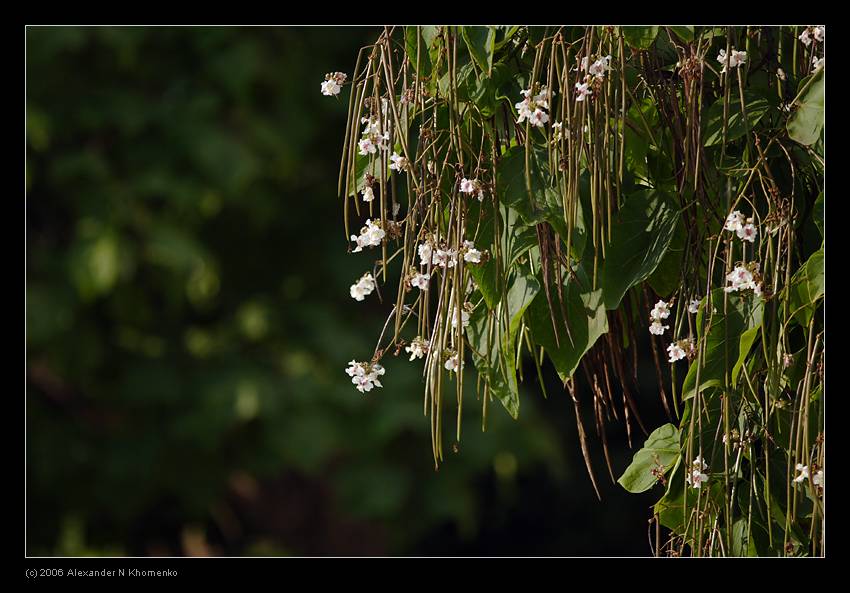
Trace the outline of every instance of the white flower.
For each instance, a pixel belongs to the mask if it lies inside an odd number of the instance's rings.
[[[355,284],[350,287],[350,293],[353,298],[358,301],[363,301],[365,297],[370,294],[375,289],[376,285],[375,280],[371,274],[367,272]]]
[[[451,268],[455,266],[457,262],[457,251],[453,249],[447,250],[437,249],[436,253],[434,256],[434,264],[444,268]]]
[[[462,327],[465,328],[469,325],[470,315],[468,311],[464,309],[461,312]],[[452,324],[452,328],[455,329],[457,328],[458,318],[458,312],[456,308],[453,308]]]
[[[362,191],[362,198],[364,202],[370,202],[374,200],[374,193],[372,187],[367,185]]]
[[[377,146],[373,142],[371,138],[365,138],[358,141],[359,150],[359,154],[362,155],[374,154],[377,150]]]
[[[745,218],[742,213],[736,210],[729,214],[724,225],[724,230],[735,232],[740,231],[743,227],[745,223]]]
[[[674,342],[668,346],[667,350],[669,355],[669,362],[673,363],[679,360],[686,358],[687,352],[680,346],[679,342]]]
[[[385,374],[385,369],[379,364],[375,363],[359,362],[353,360],[348,363],[349,367],[346,369],[346,373],[352,378],[352,382],[361,393],[369,391],[375,386],[382,387],[378,377]]]
[[[757,230],[752,223],[748,223],[737,231],[737,236],[741,239],[753,243],[757,234]]]
[[[734,68],[746,62],[747,58],[747,55],[745,51],[738,51],[732,48],[730,54],[727,55],[725,49],[721,49],[717,58],[717,61],[724,65],[724,66],[720,73],[724,73],[727,71],[727,67]]]
[[[406,169],[408,165],[408,159],[405,157],[399,155],[394,151],[390,158],[392,162],[389,167],[391,170],[395,170],[400,172]]]
[[[809,478],[809,471],[808,466],[798,463],[795,468],[798,475],[792,480],[796,483],[801,483]]]
[[[815,40],[819,42],[823,42],[825,37],[825,26],[816,26],[814,29],[814,34]]]
[[[429,274],[425,274],[417,273],[410,281],[411,286],[418,288],[423,291],[428,289],[430,276]]]
[[[405,348],[405,351],[411,354],[409,361],[412,361],[418,358],[422,358],[426,355],[428,348],[428,343],[421,337],[417,336],[410,345]]]
[[[651,319],[657,321],[668,318],[670,315],[669,304],[662,300],[659,300],[655,305],[651,313]]]
[[[728,293],[750,289],[755,290],[758,288],[760,291],[760,286],[755,283],[753,274],[750,270],[743,266],[736,266],[735,269],[726,276],[726,280],[730,285],[724,288],[724,291]]]
[[[531,124],[537,127],[543,127],[546,122],[548,122],[549,115],[539,108],[536,108],[532,114],[529,120]]]
[[[588,62],[588,57],[586,56],[584,57],[583,57],[581,61],[580,66],[581,71],[585,71],[587,70]]]
[[[424,242],[418,246],[418,252],[420,259],[420,266],[434,265],[436,263],[435,260],[433,248],[429,242]]]
[[[814,70],[817,70],[821,68],[824,64],[824,58],[818,58],[817,56],[813,56],[813,60],[812,62]]]
[[[460,355],[456,354],[447,359],[444,364],[444,368],[449,371],[457,372],[460,365],[459,356]]]
[[[386,233],[380,226],[367,219],[366,224],[361,230],[361,234],[359,236],[351,235],[351,240],[356,242],[358,246],[352,252],[358,252],[362,251],[363,247],[372,247],[380,245]]]
[[[663,335],[664,331],[669,328],[669,325],[662,325],[661,322],[656,320],[657,321],[653,321],[649,328],[650,333],[657,335]]]
[[[331,79],[325,81],[321,83],[321,91],[323,95],[328,96],[334,96],[339,94],[341,90],[341,86],[337,84],[335,80]]]
[[[562,122],[554,122],[552,126],[553,130],[554,130],[553,137],[554,140],[559,141],[562,137]]]
[[[463,193],[475,193],[477,184],[476,180],[471,180],[463,178],[460,185],[460,191]]]
[[[810,28],[805,28],[799,37],[800,41],[807,47],[812,43]]]
[[[533,125],[537,127],[541,127],[549,120],[549,115],[544,110],[549,109],[548,98],[550,93],[546,86],[542,86],[539,93],[532,97],[531,94],[531,89],[520,91],[524,97],[523,101],[514,104],[519,116],[517,122],[529,121]],[[554,95],[554,91],[550,94]]]
[[[473,241],[464,241],[464,254],[463,258],[465,262],[472,263],[481,263],[481,252],[475,248]]]
[[[603,79],[606,70],[610,69],[610,64],[611,56],[609,55],[599,59],[592,64],[589,69],[589,74],[596,76]]]
[[[822,487],[824,486],[824,474],[823,470],[818,470],[812,478],[812,483],[817,486]]]
[[[577,96],[576,101],[584,101],[586,96],[592,95],[592,91],[589,87],[589,83],[576,83],[575,87],[577,92]]]
[[[709,476],[704,472],[708,469],[708,465],[703,460],[702,456],[697,456],[692,463],[692,469],[689,475],[686,476],[687,483],[691,484],[693,488],[701,488],[702,483],[708,482]]]
[[[699,299],[694,298],[689,302],[688,307],[688,312],[693,314],[698,313],[700,303]]]

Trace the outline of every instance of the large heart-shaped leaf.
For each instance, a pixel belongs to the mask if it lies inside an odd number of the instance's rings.
[[[624,205],[619,212],[612,228],[612,239],[607,251],[602,273],[602,283],[605,305],[608,309],[616,309],[627,290],[632,286],[644,280],[652,274],[665,256],[674,234],[679,214],[673,203],[666,194],[658,190],[643,190],[628,196]]]
[[[640,450],[634,455],[633,460],[618,481],[628,492],[639,493],[648,490],[657,483],[659,475],[663,475],[672,468],[679,456],[679,430],[672,424],[665,424],[651,433]]]
[[[824,67],[820,68],[804,86],[801,92],[792,105],[793,112],[787,123],[787,130],[790,137],[799,143],[805,145],[814,144],[818,139],[824,124]]]

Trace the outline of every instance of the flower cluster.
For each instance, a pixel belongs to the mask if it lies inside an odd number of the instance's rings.
[[[527,120],[531,125],[542,128],[549,119],[549,115],[545,110],[549,110],[548,97],[550,92],[544,84],[538,94],[532,96],[532,90],[530,89],[521,91],[524,100],[515,104],[519,117],[516,123],[521,123]],[[555,95],[554,90],[550,95]]]
[[[339,94],[342,86],[345,82],[347,78],[347,74],[340,72],[336,72],[334,73],[329,73],[325,75],[325,81],[321,85],[321,91],[324,96],[335,96]]]
[[[795,467],[797,474],[793,480],[794,483],[801,483],[809,478],[809,469],[806,465],[798,463]]]
[[[363,247],[374,247],[380,245],[382,240],[386,234],[381,225],[380,220],[376,223],[372,222],[371,219],[367,219],[366,224],[361,230],[360,235],[351,235],[350,240],[356,242],[357,246],[352,252],[358,252],[362,251]]]
[[[809,26],[800,34],[799,39],[807,47],[811,44],[813,40],[819,43],[824,41],[825,35],[825,26]]]
[[[363,301],[365,297],[369,295],[376,288],[376,282],[373,276],[367,272],[354,284],[350,288],[351,297],[358,301]]]
[[[482,259],[482,252],[475,248],[473,241],[464,240],[461,252],[463,254],[463,258],[465,262],[474,264],[481,263]]]
[[[736,233],[739,239],[753,243],[757,234],[757,230],[754,224],[754,218],[745,218],[743,214],[737,210],[729,214],[724,225],[724,230]]]
[[[670,327],[661,323],[662,320],[668,318],[670,314],[669,304],[662,300],[659,300],[652,309],[650,316],[651,324],[649,330],[653,335],[663,335],[664,331]]]
[[[345,372],[351,377],[352,382],[361,393],[369,391],[375,386],[382,387],[378,377],[385,374],[385,369],[379,364],[375,363],[359,362],[353,360],[348,363],[349,365]]]
[[[405,348],[406,352],[410,353],[410,361],[423,358],[427,353],[429,348],[428,343],[424,338],[417,336],[410,345]]]
[[[717,61],[723,65],[721,73],[725,73],[727,68],[735,68],[745,63],[747,59],[747,55],[746,51],[738,51],[732,48],[730,54],[727,55],[725,48],[720,50],[717,59]]]
[[[762,287],[761,283],[758,279],[759,265],[756,261],[745,266],[741,265],[736,266],[733,271],[726,276],[726,281],[728,285],[724,289],[725,293],[737,292],[743,290],[753,290],[758,297],[762,294]]]
[[[369,202],[373,201],[375,197],[374,192],[372,186],[367,184],[362,191],[362,198],[364,202]]]
[[[693,358],[696,352],[695,346],[692,339],[684,339],[672,343],[668,346],[667,350],[669,357],[669,362],[672,363],[687,358]]]
[[[390,136],[389,132],[390,122],[385,118],[374,116],[361,118],[361,123],[365,124],[362,134],[362,139],[358,142],[359,154],[364,156],[376,153],[378,149],[387,150]],[[386,99],[382,99],[383,112],[386,112]]]
[[[476,179],[471,179],[463,178],[460,184],[460,192],[470,194],[476,194],[479,201],[484,201],[484,193],[482,184]]]
[[[588,69],[588,58],[586,57],[582,58],[581,65],[581,70],[588,72],[590,76],[601,79],[605,77],[605,72],[610,69],[611,54],[607,56],[602,57],[593,62]]]
[[[709,477],[705,472],[709,467],[703,460],[702,456],[697,456],[692,463],[692,468],[690,474],[686,476],[687,483],[692,485],[693,488],[700,489],[702,484],[708,481]]]

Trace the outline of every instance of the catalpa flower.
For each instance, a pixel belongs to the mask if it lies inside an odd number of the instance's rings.
[[[748,222],[742,228],[737,231],[737,236],[742,240],[747,241],[753,243],[757,234],[757,230],[755,226],[750,221],[753,219],[748,219]]]
[[[374,196],[373,187],[366,185],[362,191],[362,198],[364,202],[370,202],[374,200]]]
[[[480,263],[482,254],[481,251],[477,250],[474,245],[473,241],[464,241],[464,253],[463,258],[465,262],[472,263]]]
[[[460,184],[460,191],[463,193],[474,193],[476,190],[476,180],[472,180],[465,178],[463,178]]]
[[[390,158],[392,163],[389,168],[396,171],[401,172],[407,168],[409,163],[407,158],[399,155],[396,153],[394,151]]]
[[[745,219],[744,215],[740,212],[736,210],[729,214],[724,225],[724,230],[733,232],[737,232],[741,230],[745,223]]]
[[[694,314],[698,313],[700,303],[699,299],[694,298],[689,302],[688,307],[688,312]]]
[[[753,272],[747,267],[739,265],[735,267],[733,271],[726,276],[727,285],[723,290],[727,293],[736,292],[742,290],[753,290],[757,295],[761,295],[761,283],[756,282]],[[757,271],[758,264],[753,265]]]
[[[418,254],[420,258],[420,266],[436,265],[435,256],[433,248],[431,243],[426,241],[418,246]]]
[[[325,76],[326,80],[321,85],[322,94],[326,96],[334,96],[340,94],[341,86],[347,78],[347,74],[340,72],[336,72],[334,73],[330,73]]]
[[[434,258],[435,265],[445,268],[451,268],[455,266],[457,262],[457,250],[451,249],[447,250],[437,249]]]
[[[554,131],[553,136],[554,141],[559,141],[562,137],[562,122],[554,122],[552,127]]]
[[[798,463],[795,467],[797,474],[793,481],[793,482],[797,483],[801,483],[809,478],[809,471],[808,466]]]
[[[687,352],[682,346],[681,341],[675,342],[669,345],[667,349],[669,357],[669,362],[673,363],[679,360],[681,360],[687,357]]]
[[[430,276],[429,274],[416,273],[410,281],[411,287],[416,287],[423,291],[428,289]]]
[[[454,354],[447,359],[444,364],[444,368],[449,371],[457,373],[461,365],[458,354]]]
[[[824,58],[819,58],[815,55],[812,62],[814,70],[817,70],[824,66]]]
[[[596,77],[603,78],[606,71],[610,69],[610,64],[611,56],[609,55],[595,61],[590,67],[588,71],[591,75]]]
[[[593,95],[589,83],[576,83],[575,87],[577,95],[576,101],[584,101],[585,97]]]
[[[541,127],[547,122],[549,118],[548,114],[543,111],[549,108],[548,101],[549,92],[546,86],[542,86],[539,93],[532,97],[530,89],[521,91],[521,94],[525,97],[523,101],[515,104],[519,116],[517,123],[528,121],[534,126]],[[550,93],[554,96],[554,92]]]
[[[365,297],[369,295],[376,288],[376,282],[371,273],[366,272],[355,284],[353,284],[350,288],[351,297],[358,301],[363,301]]]
[[[649,328],[650,333],[657,335],[663,335],[665,330],[669,329],[669,325],[662,325],[661,322],[656,320],[657,321],[653,321]]]
[[[366,224],[361,230],[361,234],[359,236],[351,235],[351,240],[357,242],[357,247],[352,251],[356,253],[362,251],[363,247],[372,247],[380,245],[382,240],[385,236],[385,232],[379,225],[372,222],[371,219],[367,219]]]
[[[375,143],[369,138],[365,138],[358,141],[359,150],[359,154],[365,156],[369,154],[373,154],[377,152],[377,147]]]
[[[823,470],[818,470],[812,478],[812,483],[817,486],[823,489],[824,483],[824,474]]]
[[[655,320],[659,320],[668,318],[670,314],[669,304],[662,300],[659,300],[655,305],[651,313],[651,319]]]
[[[410,345],[405,348],[405,351],[411,354],[409,361],[412,361],[418,358],[421,359],[427,354],[428,348],[428,342],[418,335]]]
[[[471,303],[464,303],[463,308],[461,311],[461,317],[462,327],[465,328],[469,325],[470,319],[470,311],[472,307]],[[457,308],[453,306],[452,321],[452,328],[456,330],[458,323],[458,312]]]
[[[709,477],[705,472],[708,468],[708,465],[704,462],[703,457],[699,456],[692,462],[692,469],[689,475],[686,476],[687,483],[691,484],[694,489],[700,489],[702,484],[708,481]]]
[[[740,65],[745,63],[747,59],[747,55],[745,51],[738,51],[732,48],[730,54],[727,55],[725,49],[721,49],[717,58],[717,61],[724,65],[724,66],[720,73],[724,73],[727,71],[727,67],[732,68],[738,67]]]
[[[385,370],[381,365],[376,363],[359,362],[352,360],[345,372],[352,378],[352,382],[358,390],[362,393],[369,391],[375,387],[383,387],[378,377],[385,374]]]

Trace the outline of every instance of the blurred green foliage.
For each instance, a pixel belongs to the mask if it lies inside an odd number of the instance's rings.
[[[481,434],[479,414],[466,414],[462,451],[434,473],[427,418],[423,417],[419,365],[387,357],[385,388],[362,397],[343,373],[348,360],[368,358],[387,310],[375,300],[354,304],[347,291],[365,265],[348,254],[335,190],[347,103],[319,94],[325,72],[352,68],[358,48],[372,40],[375,31],[356,28],[31,28],[27,29],[27,553],[32,554],[243,554],[636,553],[646,539],[640,530],[621,543],[624,513],[643,518],[646,501],[635,497],[612,509],[597,504],[581,464],[566,400],[528,405],[519,424],[492,405],[486,434]],[[631,454],[611,439],[614,458],[626,463]],[[594,532],[600,543],[574,536]]]

